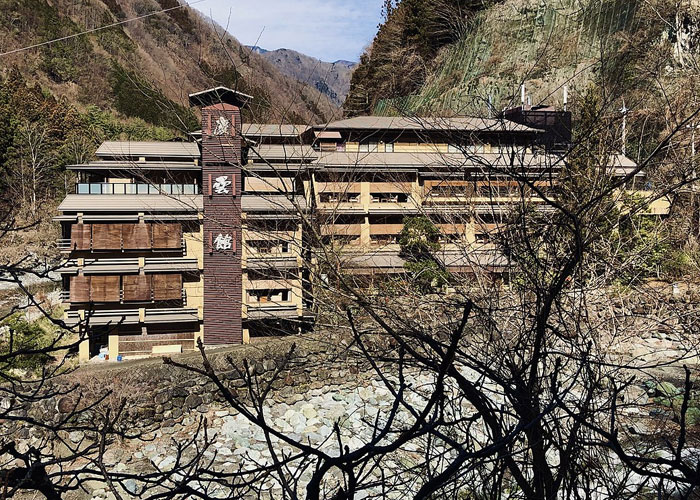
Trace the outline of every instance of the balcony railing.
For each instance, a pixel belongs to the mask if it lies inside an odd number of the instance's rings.
[[[59,292],[59,297],[62,303],[71,303],[70,292],[69,290],[63,290]],[[118,303],[122,304],[129,303],[135,303],[140,301],[126,301],[124,298],[124,290],[120,288],[119,293],[119,302],[104,302],[107,303]],[[185,307],[187,306],[188,298],[187,293],[184,286],[181,291],[181,296],[182,306]],[[149,302],[153,303],[158,302],[164,302],[162,301],[156,301],[153,295],[153,293],[151,290],[151,296],[150,300],[144,302]]]
[[[158,252],[180,252],[187,253],[187,247],[184,235],[182,236],[180,247],[179,249],[166,249],[150,247],[139,249],[126,249],[122,248],[108,249],[93,249],[93,239],[90,240],[90,248],[80,249],[82,251],[118,252],[151,252],[149,251]],[[73,248],[72,240],[69,238],[56,239],[57,247],[62,253],[68,253],[79,249]]]
[[[78,183],[75,187],[75,194],[96,195],[145,195],[149,194],[158,195],[192,195],[201,194],[200,187],[196,184],[159,184],[137,183]]]

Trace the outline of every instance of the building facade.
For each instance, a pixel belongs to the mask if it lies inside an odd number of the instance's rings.
[[[206,346],[229,345],[248,341],[250,334],[276,328],[294,332],[313,324],[314,286],[325,273],[321,267],[331,262],[350,274],[369,277],[405,272],[397,241],[406,217],[427,216],[441,231],[441,249],[437,257],[448,271],[504,273],[505,260],[495,252],[490,240],[510,206],[525,196],[536,206],[540,201],[536,192],[524,193],[511,174],[514,168],[541,191],[550,188],[563,164],[562,155],[570,141],[570,114],[546,108],[510,110],[500,119],[359,117],[317,126],[242,123],[241,110],[251,98],[223,87],[191,95],[191,104],[202,109],[202,130],[192,135],[192,142],[106,142],[98,148],[95,161],[70,167],[77,173],[77,185],[59,207],[62,236],[59,245],[67,260],[62,270],[66,323],[88,330],[89,338],[81,344],[81,361],[104,351],[113,359],[192,351],[200,340]],[[612,169],[622,176],[636,165],[622,155],[610,159]],[[648,207],[651,215],[667,214],[667,202],[661,199]]]

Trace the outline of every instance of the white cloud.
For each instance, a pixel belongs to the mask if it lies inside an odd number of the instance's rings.
[[[358,60],[363,49],[371,42],[380,21],[382,0],[205,0],[193,6],[223,26],[240,41],[247,45],[256,44],[266,49],[289,48],[328,61],[341,59]]]

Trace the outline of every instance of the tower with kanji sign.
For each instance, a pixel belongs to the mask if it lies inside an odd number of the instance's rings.
[[[252,97],[223,87],[218,87],[190,95],[190,104],[201,108],[202,118],[202,131],[201,148],[202,154],[204,266],[204,310],[203,337],[205,345],[223,345],[243,342],[242,314],[242,273],[241,168],[243,141],[241,133],[241,110]]]

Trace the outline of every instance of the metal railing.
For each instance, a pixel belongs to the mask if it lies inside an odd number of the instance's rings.
[[[84,195],[145,195],[150,194],[157,195],[161,194],[170,195],[194,195],[201,194],[200,187],[196,184],[176,184],[122,183],[77,183],[75,186],[75,194]]]

